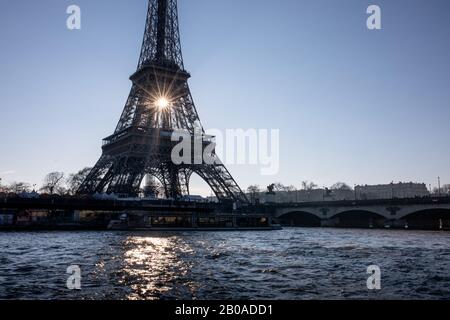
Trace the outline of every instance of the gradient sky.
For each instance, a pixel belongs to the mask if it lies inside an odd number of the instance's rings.
[[[186,69],[192,74],[190,85],[202,121],[206,128],[281,129],[280,173],[276,176],[261,176],[259,166],[230,166],[230,170],[243,189],[252,183],[265,186],[274,181],[297,185],[303,180],[311,180],[322,186],[344,181],[350,184],[375,184],[396,181],[414,181],[437,185],[437,177],[450,184],[450,149],[448,145],[450,112],[450,0],[343,0],[178,0],[183,52]],[[129,75],[135,71],[141,44],[147,7],[147,0],[0,0],[0,177],[4,182],[23,181],[40,184],[46,173],[53,171],[74,172],[86,166],[92,166],[101,154],[101,139],[113,132],[130,89]],[[383,31],[371,31],[366,28],[366,9],[371,3],[381,6]],[[66,8],[72,4],[80,5],[82,12],[82,31],[69,31],[66,27]],[[204,193],[204,185],[195,182],[194,193]]]

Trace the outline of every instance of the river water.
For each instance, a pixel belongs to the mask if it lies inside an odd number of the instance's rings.
[[[450,299],[450,232],[430,232],[383,230],[288,228],[280,231],[264,232],[182,232],[178,233],[82,232],[0,233],[0,299],[290,299]],[[371,265],[378,265],[381,270],[381,290],[371,291],[367,289],[367,268]],[[68,278],[67,267],[77,264],[81,269],[81,290],[68,290],[66,283]]]

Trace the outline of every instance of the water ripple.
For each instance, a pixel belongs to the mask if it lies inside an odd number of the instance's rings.
[[[450,233],[383,230],[308,229],[292,228],[273,232],[161,233],[103,232],[51,232],[29,233],[0,233],[0,299],[225,299],[450,299]],[[368,292],[366,285],[367,276],[366,269],[371,264],[379,265],[382,270],[382,291]],[[71,291],[66,288],[67,267],[71,265],[79,265],[82,271],[82,290]]]

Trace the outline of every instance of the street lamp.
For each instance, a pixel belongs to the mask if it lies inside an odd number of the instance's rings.
[[[391,185],[392,191],[392,199],[394,199],[394,184],[392,181]]]
[[[438,176],[438,194],[439,198],[441,195],[441,191],[440,180],[440,176]]]

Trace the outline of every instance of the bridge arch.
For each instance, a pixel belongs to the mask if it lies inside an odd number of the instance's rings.
[[[310,212],[298,210],[296,211],[290,211],[282,214],[278,216],[278,222],[284,226],[301,227],[321,227],[322,225],[321,219],[317,215]]]
[[[441,229],[450,230],[450,208],[426,208],[424,209],[420,209],[403,216],[402,218],[407,224],[409,228],[414,228],[436,230]]]
[[[386,217],[381,214],[374,211],[369,210],[365,209],[347,209],[336,212],[331,218],[330,221],[333,226],[337,227],[360,228],[381,228],[385,226],[386,221]]]

